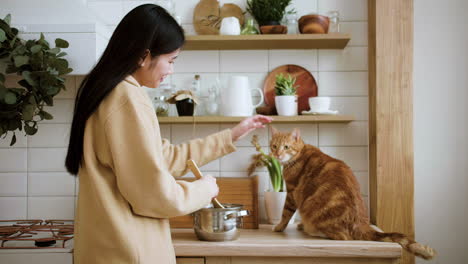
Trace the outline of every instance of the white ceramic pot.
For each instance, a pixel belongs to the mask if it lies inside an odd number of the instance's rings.
[[[281,220],[283,210],[284,206],[286,200],[287,192],[266,192],[264,193],[265,205],[266,211],[269,223],[270,224],[278,224]],[[294,221],[296,213],[295,213],[289,222],[289,224],[295,223],[294,222]]]
[[[283,116],[296,116],[298,112],[298,107],[297,96],[281,95],[283,96],[275,96],[275,104],[278,115]]]

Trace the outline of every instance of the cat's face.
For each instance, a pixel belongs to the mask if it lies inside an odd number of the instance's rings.
[[[299,154],[303,147],[303,143],[300,137],[300,133],[298,129],[294,129],[291,133],[284,133],[280,132],[271,126],[270,130],[272,137],[270,144],[270,153],[279,160],[283,164],[295,159],[298,154]]]

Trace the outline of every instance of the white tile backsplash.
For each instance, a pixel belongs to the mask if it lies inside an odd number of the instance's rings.
[[[254,72],[259,73],[268,71],[268,50],[244,50],[240,51],[234,50],[228,50],[226,51],[220,51],[220,71],[224,73],[229,72],[241,73],[246,72]]]
[[[10,149],[6,148],[2,148],[0,151],[0,172],[27,172],[27,149],[23,148],[12,148]]]
[[[27,197],[0,197],[0,220],[10,220],[23,219],[27,219]]]
[[[28,172],[66,172],[65,163],[65,159],[67,151],[67,148],[29,148],[28,151]]]
[[[319,71],[368,71],[368,59],[367,47],[347,47],[342,50],[318,50],[319,58]]]
[[[27,146],[27,137],[24,132],[24,130],[22,131],[17,131],[15,132],[16,138],[16,143],[12,146],[10,146],[11,140],[13,136],[13,132],[10,131],[5,138],[1,137],[0,138],[0,148],[26,148]]]
[[[28,197],[28,218],[35,219],[63,219],[65,220],[74,218],[75,202],[75,197]]]
[[[0,173],[0,197],[3,196],[27,196],[27,183],[28,185],[27,178],[27,174],[28,173],[25,172],[21,173]]]
[[[67,173],[47,172],[42,173],[29,173],[28,178],[28,196],[75,196],[75,177]]]
[[[226,87],[230,76],[243,74],[249,78],[251,88],[263,88],[263,82],[269,71],[280,65],[293,64],[303,66],[313,74],[317,82],[319,96],[328,96],[332,98],[331,109],[339,110],[341,114],[355,115],[357,121],[346,124],[318,124],[314,123],[296,124],[274,124],[280,131],[290,131],[295,127],[299,128],[306,143],[320,146],[325,152],[345,161],[353,170],[361,186],[361,192],[368,196],[368,139],[367,135],[368,123],[368,74],[367,49],[368,41],[367,0],[293,0],[289,8],[296,8],[298,18],[303,15],[317,12],[324,14],[331,10],[339,10],[341,17],[341,32],[351,33],[351,41],[344,50],[277,50],[220,51],[216,50],[202,51],[182,51],[175,64],[175,74],[166,79],[165,83],[175,84],[177,89],[188,89],[195,74],[201,74],[201,98],[206,99],[208,89],[219,79],[222,87]],[[84,76],[69,76],[66,80],[67,91],[63,91],[54,98],[54,106],[44,109],[54,116],[53,120],[41,122],[37,134],[26,138],[23,132],[18,132],[16,146],[9,146],[11,136],[0,140],[0,218],[72,218],[74,214],[75,200],[79,189],[79,179],[66,173],[64,164],[76,92]],[[247,177],[247,167],[251,161],[251,155],[257,153],[250,143],[252,133],[237,142],[238,151],[208,164],[201,168],[205,174],[211,174],[217,177]],[[137,6],[152,1],[128,0],[89,0],[88,5],[103,18],[109,29],[113,29],[126,13]],[[195,136],[192,135],[192,125],[176,124],[160,124],[161,135],[176,144],[187,141],[193,137],[202,137],[236,125],[234,124],[196,124]],[[175,1],[176,13],[181,16],[184,28],[188,35],[195,34],[193,26],[193,9],[200,0]],[[267,170],[263,167],[254,173],[260,175],[259,190],[260,218],[262,223],[266,222],[263,193],[271,185]],[[260,135],[260,143],[265,151],[269,152],[269,142],[271,136],[267,128],[253,132]],[[20,78],[16,76],[7,76],[7,87],[14,87]],[[221,0],[220,5],[230,2],[235,3],[244,9],[246,4],[244,0]],[[177,115],[174,105],[171,105],[171,116]],[[252,91],[254,103],[258,98],[257,93]],[[185,177],[194,177],[190,172]]]

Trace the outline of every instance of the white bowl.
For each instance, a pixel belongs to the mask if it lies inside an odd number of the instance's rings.
[[[310,97],[309,100],[310,112],[325,112],[329,110],[331,101],[330,97]]]

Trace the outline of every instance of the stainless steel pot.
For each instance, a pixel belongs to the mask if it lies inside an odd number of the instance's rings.
[[[194,219],[194,229],[198,239],[206,241],[229,241],[237,239],[241,233],[238,228],[242,227],[242,217],[249,215],[249,210],[242,210],[243,205],[235,204],[223,204],[224,208],[213,208],[211,204],[210,207],[203,208],[193,213]]]

